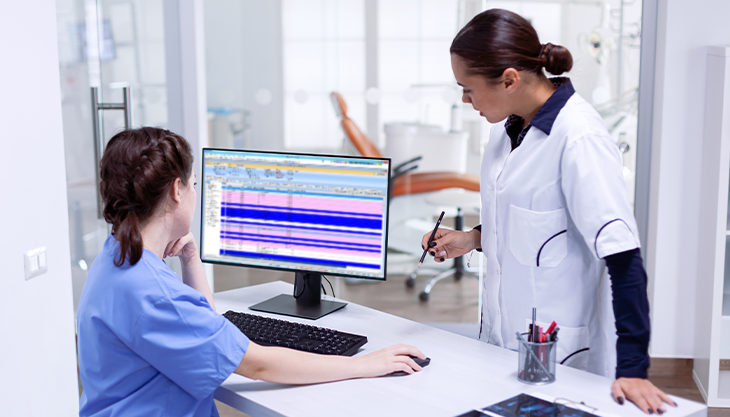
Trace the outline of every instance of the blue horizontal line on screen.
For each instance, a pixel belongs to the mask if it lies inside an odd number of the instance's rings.
[[[273,221],[282,221],[315,225],[334,226],[381,230],[383,225],[383,221],[363,218],[354,218],[309,214],[303,214],[273,211],[267,210],[245,209],[221,207],[221,216],[243,219],[249,219]]]
[[[321,196],[341,198],[361,199],[368,200],[382,201],[385,197],[376,197],[360,196],[340,194],[330,193],[314,193],[306,191],[289,191],[275,190],[255,188],[245,188],[225,186],[221,188],[224,190],[251,191],[258,192],[274,193],[287,194],[299,194],[305,196]]]
[[[377,233],[360,231],[356,231],[332,228],[320,228],[292,225],[281,225],[275,224],[254,222],[226,219],[221,219],[221,223],[226,224],[242,224],[262,227],[287,229],[320,231],[333,232],[337,232],[345,234],[354,234],[371,236],[382,237],[382,233]]]
[[[276,236],[271,236],[260,234],[243,233],[226,231],[221,231],[221,237],[247,237],[262,238],[281,241],[285,243],[296,241],[301,242],[310,242],[321,243],[340,246],[344,248],[355,248],[359,247],[374,248],[381,248],[381,245],[366,244],[362,243],[344,242],[323,240]]]
[[[282,210],[286,210],[294,212],[302,212],[323,213],[342,214],[347,215],[367,217],[377,218],[378,219],[382,218],[382,215],[376,214],[357,213],[353,212],[333,211],[327,210],[305,209],[296,208],[288,207],[272,206],[264,205],[246,204],[242,204],[227,202],[223,202],[221,206],[241,207],[264,208]]]
[[[381,253],[380,249],[375,250],[362,248],[346,247],[332,245],[328,245],[307,243],[287,242],[273,239],[241,237],[229,236],[225,239],[242,240],[260,242],[276,243],[281,244],[285,244],[302,247],[321,248],[344,250],[355,252]]]
[[[220,249],[220,255],[236,256],[238,257],[282,261],[297,262],[312,265],[319,265],[343,267],[356,267],[372,269],[381,269],[380,265],[349,262],[328,260],[298,257],[250,252],[237,251],[225,249]]]
[[[305,233],[310,237],[314,238],[335,240],[339,242],[343,238],[357,238],[371,241],[368,243],[361,243],[364,244],[374,244],[381,241],[380,236],[355,235],[350,234],[346,231],[333,231],[309,230]],[[234,233],[253,233],[257,235],[266,235],[270,232],[280,232],[284,231],[290,233],[295,233],[300,232],[295,230],[283,230],[279,228],[270,228],[260,224],[257,224],[253,226],[235,224],[237,225],[226,224],[226,228],[237,229],[235,230],[228,230],[225,232]],[[250,232],[242,232],[243,228],[252,229]]]

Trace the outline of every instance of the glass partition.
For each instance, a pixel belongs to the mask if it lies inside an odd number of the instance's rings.
[[[165,84],[165,57],[162,0],[56,0],[58,30],[59,58],[69,214],[70,238],[74,306],[76,310],[89,268],[110,232],[108,225],[98,215],[96,176],[97,157],[95,149],[94,125],[98,127],[99,141],[104,143],[125,126],[125,112],[118,110],[98,111],[98,121],[94,121],[91,88],[98,87],[98,103],[120,103],[124,101],[123,88],[132,90],[130,108],[133,126],[145,125],[167,127],[167,108]]]
[[[338,113],[328,94],[338,91],[345,101],[349,118],[383,155],[401,161],[417,156],[425,157],[416,172],[432,169],[426,159],[435,158],[453,170],[478,176],[483,148],[488,139],[490,124],[460,100],[461,94],[450,68],[449,46],[457,31],[477,13],[490,8],[504,8],[520,14],[533,23],[542,41],[563,45],[571,51],[575,64],[570,76],[578,92],[598,110],[623,157],[625,182],[632,205],[634,196],[641,11],[641,0],[536,0],[530,1],[434,0],[279,0],[262,3],[219,0],[205,2],[207,89],[211,129],[224,133],[214,134],[212,141],[231,147],[244,147],[244,141],[232,142],[234,128],[226,111],[243,113],[247,148],[357,154],[341,128]],[[398,206],[402,223],[414,231],[431,229],[440,210],[447,208],[447,217],[457,214],[455,205],[429,202],[422,194]],[[447,163],[449,156],[418,138],[407,144],[397,132],[403,126],[416,129],[418,135],[465,132],[452,168]],[[389,273],[409,274],[419,256],[420,243],[405,232],[393,234],[415,240],[408,251],[392,248]],[[466,229],[479,223],[479,202],[460,202]],[[467,296],[462,302],[476,309],[478,301],[474,295]],[[245,276],[246,271],[231,271],[228,276]],[[477,294],[475,288],[463,294]],[[406,293],[415,300],[416,293]],[[453,219],[444,222],[452,227]]]

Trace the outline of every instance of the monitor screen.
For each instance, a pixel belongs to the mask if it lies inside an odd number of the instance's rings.
[[[201,243],[201,259],[207,262],[375,279],[385,279],[388,218],[388,204],[390,169],[390,159],[308,154],[212,149],[203,149],[203,161]]]

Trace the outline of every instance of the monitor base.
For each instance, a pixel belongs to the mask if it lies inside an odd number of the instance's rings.
[[[342,308],[348,303],[326,300],[321,300],[321,293],[320,291],[322,274],[313,273],[295,272],[295,285],[294,293],[299,295],[293,296],[283,294],[249,307],[250,310],[272,313],[315,320]]]
[[[315,305],[302,305],[297,303],[297,299],[290,295],[282,294],[270,299],[249,307],[249,309],[256,311],[278,314],[315,320],[342,308],[346,306],[347,303],[325,300],[321,300],[319,304]]]

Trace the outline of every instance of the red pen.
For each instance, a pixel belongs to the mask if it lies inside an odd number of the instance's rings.
[[[547,334],[551,334],[557,325],[555,321],[553,321],[549,327],[546,333]]]

